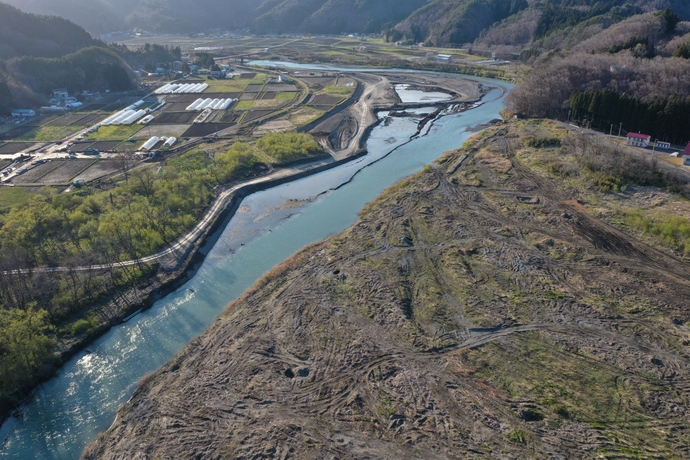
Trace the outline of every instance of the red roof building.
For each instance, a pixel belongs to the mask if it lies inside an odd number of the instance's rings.
[[[640,147],[648,147],[652,136],[646,134],[634,133],[627,133],[627,145],[630,145]]]
[[[690,156],[690,142],[689,142],[684,151],[683,155],[687,155]]]

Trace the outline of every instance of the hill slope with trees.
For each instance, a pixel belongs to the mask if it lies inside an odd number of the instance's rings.
[[[465,44],[487,33],[491,40],[508,41],[508,45],[515,45],[517,35],[554,40],[553,32],[597,21],[604,17],[609,21],[616,21],[635,14],[668,8],[672,8],[683,17],[690,18],[690,4],[682,0],[610,0],[606,1],[584,0],[378,0],[263,0],[257,1],[237,0],[101,0],[83,5],[75,0],[6,0],[12,4],[30,12],[44,12],[61,15],[97,33],[136,27],[154,32],[201,32],[216,29],[244,29],[259,33],[337,33],[346,32],[377,33],[386,32],[391,39],[435,44]]]
[[[45,103],[51,88],[64,87],[72,91],[109,89],[116,90],[130,89],[133,85],[134,76],[126,62],[102,42],[95,39],[83,28],[63,18],[25,13],[7,4],[0,3],[0,115],[7,115],[15,105],[34,107]]]
[[[559,46],[546,46],[546,41],[534,40],[525,57],[534,67],[508,98],[508,112],[522,115],[576,120],[590,127],[608,131],[612,124],[626,132],[630,131],[650,133],[654,138],[680,144],[690,141],[690,80],[686,77],[690,72],[690,25],[670,9],[656,12],[634,15],[608,27],[594,22],[583,28],[570,28],[569,33],[559,32]]]

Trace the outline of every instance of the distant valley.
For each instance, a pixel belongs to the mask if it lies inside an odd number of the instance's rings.
[[[547,35],[551,29],[575,25],[584,21],[596,21],[598,17],[622,18],[637,13],[671,8],[683,17],[690,17],[690,5],[682,0],[617,0],[605,2],[590,0],[548,0],[539,2],[531,0],[356,0],[265,0],[258,2],[246,0],[203,0],[198,2],[189,0],[101,0],[84,4],[76,0],[8,0],[9,3],[28,12],[63,16],[95,33],[104,33],[135,28],[153,32],[178,33],[195,33],[216,30],[244,30],[254,33],[312,33],[316,34],[363,33],[387,33],[391,39],[440,45],[446,43],[462,44],[473,41],[490,28],[502,28],[519,22],[522,38]],[[521,40],[517,34],[507,40]]]

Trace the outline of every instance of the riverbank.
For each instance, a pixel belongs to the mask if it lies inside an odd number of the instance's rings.
[[[84,451],[84,459],[195,457],[246,458],[269,456],[403,459],[524,456],[593,458],[600,456],[672,457],[689,455],[690,403],[683,391],[690,380],[687,298],[690,293],[690,268],[661,242],[619,226],[619,209],[632,207],[654,216],[661,204],[666,212],[688,214],[688,201],[659,188],[634,186],[626,193],[606,193],[579,162],[576,148],[599,158],[602,146],[589,137],[581,139],[555,123],[531,121],[506,123],[486,131],[417,174],[389,188],[361,212],[356,222],[343,232],[304,249],[271,271],[227,308],[208,330],[158,371],[141,380],[134,394],[120,409],[115,423]],[[535,146],[531,139],[551,139]]]
[[[84,334],[61,342],[59,350],[60,362],[64,362],[116,325],[136,312],[147,309],[157,300],[170,293],[190,279],[204,260],[205,253],[202,249],[209,246],[209,241],[219,234],[237,209],[242,197],[259,190],[271,187],[344,164],[365,154],[362,148],[368,135],[375,125],[376,116],[372,113],[391,102],[391,88],[384,88],[382,98],[381,87],[372,89],[363,85],[369,98],[359,97],[360,105],[354,110],[370,123],[357,132],[355,149],[351,149],[348,156],[327,164],[318,165],[312,168],[295,168],[275,173],[272,177],[259,178],[255,181],[266,184],[250,184],[234,187],[232,193],[222,192],[220,197],[214,202],[206,216],[202,219],[205,223],[196,227],[194,238],[186,236],[179,239],[185,244],[175,243],[172,249],[168,248],[165,257],[155,255],[133,261],[122,262],[123,265],[157,264],[156,275],[135,288],[119,294],[92,310],[99,317],[109,318],[106,322]],[[77,267],[81,270],[98,269],[104,267]],[[364,78],[372,78],[369,74]]]

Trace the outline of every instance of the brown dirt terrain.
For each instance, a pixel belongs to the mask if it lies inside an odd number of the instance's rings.
[[[69,181],[95,163],[97,160],[78,160],[62,160],[60,165],[45,176],[41,178],[41,182],[59,184],[63,184]]]
[[[484,132],[459,151],[450,153],[429,169],[388,189],[362,212],[357,223],[343,233],[306,249],[267,275],[225,311],[213,326],[159,371],[144,379],[109,430],[88,447],[83,458],[253,458],[384,458],[690,458],[690,312],[690,266],[666,249],[654,247],[591,213],[590,201],[602,208],[616,197],[587,191],[588,200],[533,164],[549,149],[526,149],[513,124]]]
[[[404,108],[408,105],[401,103],[393,87],[391,81],[403,79],[408,83],[414,80],[394,74],[390,75],[383,72],[378,74],[364,73],[359,73],[355,75],[359,85],[359,96],[349,105],[345,109],[325,118],[309,131],[316,136],[321,145],[336,159],[345,158],[360,150],[360,141],[367,132],[367,128],[377,121],[375,113],[376,109]],[[454,95],[453,99],[445,102],[450,103],[475,102],[479,100],[483,93],[482,87],[476,82],[463,76],[427,74],[421,72],[416,78],[415,83],[426,88],[440,88]],[[324,97],[330,98],[333,96],[317,96],[313,99]],[[321,106],[323,110],[331,106]]]
[[[218,132],[231,127],[235,125],[235,123],[197,123],[192,125],[183,135],[185,137],[199,137],[204,136]]]
[[[154,118],[150,123],[155,125],[156,124],[181,124],[190,123],[200,114],[197,112],[188,112],[184,111],[180,112],[174,112],[170,111],[162,113]]]
[[[0,154],[14,154],[20,152],[24,150],[29,150],[40,144],[29,142],[10,142],[0,146]]]

